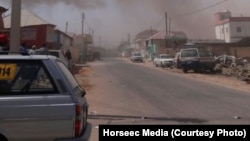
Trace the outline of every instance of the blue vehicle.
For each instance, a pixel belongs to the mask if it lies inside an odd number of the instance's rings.
[[[209,70],[212,72],[214,71],[215,63],[214,57],[213,56],[210,50],[209,50],[202,48],[189,48],[185,49],[181,49],[180,52],[180,66],[185,73],[189,71],[189,70],[193,70],[195,72],[206,72],[204,71]]]

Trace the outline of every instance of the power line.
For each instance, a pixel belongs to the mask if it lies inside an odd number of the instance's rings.
[[[214,7],[219,5],[223,3],[229,1],[227,0],[223,0],[221,1],[220,1],[216,3],[203,8],[193,11],[187,13],[179,16],[178,17],[182,16],[186,16],[195,14],[203,11]]]
[[[176,17],[180,17],[192,15],[203,11],[214,7],[219,5],[229,0],[223,0],[221,1],[220,1],[216,3],[203,8],[195,10],[196,11],[192,11],[185,14],[176,16]],[[156,28],[158,28],[165,20],[164,21],[165,17],[164,17],[158,22],[157,23],[155,27]]]

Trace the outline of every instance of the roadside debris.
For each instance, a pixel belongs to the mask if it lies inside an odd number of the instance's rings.
[[[223,55],[218,57],[215,59],[216,67],[215,65],[215,70],[216,72],[221,74],[225,76],[232,77],[234,77],[243,81],[250,81],[250,66],[247,60],[242,58],[237,58],[234,56]]]

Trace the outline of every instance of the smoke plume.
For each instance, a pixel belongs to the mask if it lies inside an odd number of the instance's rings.
[[[63,3],[67,5],[72,5],[76,7],[77,8],[81,8],[85,9],[92,8],[105,7],[106,3],[102,0],[22,0],[24,6],[36,6],[40,4],[47,4],[48,6],[55,5],[59,3]]]
[[[170,0],[22,0],[23,6],[32,8],[33,9],[40,6],[40,4],[45,5],[47,10],[50,7],[55,7],[59,4],[63,4],[70,7],[66,10],[70,11],[74,11],[76,16],[78,14],[76,10],[77,8],[79,11],[83,10],[87,13],[89,25],[95,29],[96,33],[111,39],[120,41],[122,37],[126,39],[128,34],[134,35],[145,30],[152,28],[158,30],[165,30],[166,25],[165,18],[165,12],[167,14],[169,30],[174,31],[183,31],[191,38],[200,38],[205,39],[210,38],[214,38],[215,33],[214,28],[214,14],[223,10],[230,10],[235,17],[241,15],[250,16],[250,13],[247,6],[250,4],[249,0],[239,0],[235,1],[231,0]],[[79,18],[71,19],[71,25],[73,21],[80,23]],[[55,14],[48,14],[52,20]],[[219,5],[213,5],[219,2],[221,2]],[[93,14],[89,15],[88,16],[88,12]],[[74,27],[80,26],[79,24]],[[54,10],[50,11],[54,13]],[[59,22],[54,24],[60,24]]]

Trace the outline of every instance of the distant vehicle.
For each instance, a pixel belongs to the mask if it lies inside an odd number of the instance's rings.
[[[157,55],[154,59],[153,62],[156,67],[160,66],[161,67],[168,67],[173,66],[174,60],[173,56],[172,56],[169,54],[161,54]]]
[[[101,60],[101,53],[98,51],[94,51],[92,55],[92,59],[93,61],[97,60]]]
[[[132,53],[131,57],[130,55],[130,60],[133,62],[143,62],[143,58],[141,54],[142,53],[137,52],[133,52],[135,53]]]
[[[129,57],[129,53],[127,52],[122,52],[122,58],[128,58]]]
[[[86,91],[80,86],[75,78],[61,61],[57,57],[48,55],[0,55],[0,112],[1,110],[0,119],[0,141],[70,141],[88,141],[91,134],[91,125],[88,121],[88,110],[89,106],[86,97]]]
[[[200,48],[202,49],[196,48],[189,48],[187,49],[181,49],[180,52],[180,60],[181,66],[180,66],[185,74],[188,70],[192,70],[195,72],[204,72],[207,70],[214,71],[215,63],[214,58],[212,55],[211,51],[206,49]]]
[[[180,59],[180,52],[178,52],[175,54],[174,61],[174,67],[180,69],[181,68]]]

